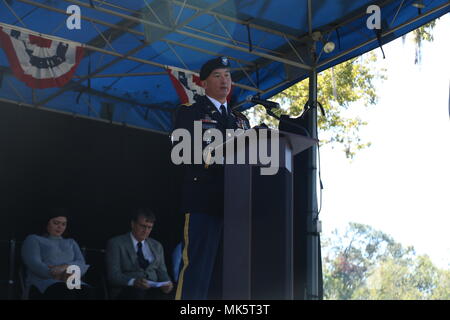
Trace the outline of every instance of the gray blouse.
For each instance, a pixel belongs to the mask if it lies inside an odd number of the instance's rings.
[[[26,283],[27,291],[31,285],[35,286],[43,293],[49,286],[62,281],[53,279],[50,273],[49,265],[59,265],[66,264],[79,266],[83,277],[89,267],[86,263],[79,247],[75,240],[50,236],[46,237],[35,235],[29,235],[25,240],[22,246],[22,258],[27,270]]]

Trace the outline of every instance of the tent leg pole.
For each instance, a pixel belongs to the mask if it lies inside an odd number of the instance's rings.
[[[316,300],[320,299],[319,292],[319,278],[322,274],[319,270],[320,260],[320,240],[318,230],[317,180],[317,148],[310,148],[307,153],[306,160],[307,171],[306,174],[306,200],[306,229],[307,233],[306,238],[306,300]],[[313,41],[310,48],[310,59],[312,68],[309,78],[309,103],[310,109],[307,115],[306,128],[310,133],[311,138],[318,139],[317,104],[317,60],[316,43],[312,37],[313,27],[313,15],[312,0],[308,0],[308,23],[309,35]]]
[[[306,300],[315,300],[320,299],[319,294],[319,277],[321,273],[319,270],[319,253],[320,247],[319,236],[317,228],[318,215],[317,194],[317,148],[310,148],[307,154],[307,192],[307,243],[307,260]],[[310,109],[307,116],[307,128],[312,138],[317,139],[317,70],[314,66],[309,78],[309,101]]]

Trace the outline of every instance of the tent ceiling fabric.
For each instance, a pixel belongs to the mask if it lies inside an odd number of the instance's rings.
[[[203,62],[215,56],[228,56],[232,61],[233,78],[236,83],[232,98],[242,110],[252,106],[244,102],[247,96],[258,93],[266,99],[307,77],[313,68],[321,71],[378,47],[377,34],[366,26],[369,15],[366,9],[372,4],[381,8],[381,32],[383,44],[393,40],[418,27],[448,12],[450,8],[449,0],[423,0],[424,7],[420,13],[411,0],[360,1],[346,0],[162,0],[0,0],[0,23],[27,29],[46,36],[53,36],[85,45],[85,54],[71,82],[62,88],[32,90],[14,77],[4,51],[0,49],[0,101],[8,101],[110,121],[163,132],[171,131],[172,112],[180,102],[165,70],[169,66],[198,72]],[[324,53],[322,40],[317,42],[315,58],[311,58],[311,33],[315,31],[320,31],[324,39],[334,42],[336,46],[333,52]],[[68,30],[66,10],[71,4],[81,8],[81,29]]]

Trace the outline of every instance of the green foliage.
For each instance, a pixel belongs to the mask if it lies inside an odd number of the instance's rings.
[[[440,270],[438,280],[439,285],[434,291],[431,296],[431,299],[442,300],[450,300],[450,270]]]
[[[364,141],[359,137],[359,129],[368,124],[360,118],[346,115],[347,111],[353,102],[362,101],[366,107],[377,103],[376,90],[374,84],[374,79],[385,79],[385,70],[376,67],[376,55],[372,52],[361,57],[350,60],[320,73],[318,77],[318,100],[322,105],[326,113],[326,117],[319,117],[318,124],[321,144],[334,143],[342,146],[348,158],[352,158],[357,151],[370,146],[370,142]],[[302,113],[308,98],[309,79],[305,79],[275,96],[274,100],[279,101],[283,108],[278,112],[288,114],[293,118],[298,117]],[[267,115],[263,107],[258,106],[246,112],[249,118],[257,119],[259,123],[264,122],[270,127],[274,128],[278,127],[278,121]]]
[[[318,124],[321,145],[330,143],[334,146],[340,146],[348,158],[353,158],[358,151],[371,146],[370,141],[363,141],[359,133],[361,128],[368,124],[362,118],[353,115],[349,115],[348,111],[355,102],[360,102],[366,107],[376,104],[378,98],[374,84],[375,80],[386,80],[386,70],[377,66],[377,58],[373,51],[360,57],[349,60],[322,72],[318,76],[318,101],[324,106],[326,117],[319,117]],[[308,100],[309,80],[305,79],[273,97],[282,107],[277,114],[284,113],[294,118],[299,116],[303,111],[304,106]],[[422,41],[433,41],[432,30],[436,22],[432,21],[413,32],[416,49],[416,63],[420,63],[420,47]],[[263,106],[257,106],[245,112],[253,124],[264,123],[272,128],[278,128],[278,121],[267,115]]]
[[[422,41],[427,41],[432,42],[434,39],[432,34],[432,30],[435,26],[436,20],[434,20],[429,23],[417,29],[412,32],[413,38],[413,40],[416,46],[415,49],[415,64],[420,64],[421,62],[421,58]]]
[[[433,264],[428,256],[423,255],[417,257],[411,261],[400,259],[389,259],[381,263],[370,275],[367,280],[367,285],[358,289],[354,294],[354,298],[360,299],[409,300],[448,299],[450,291],[450,286],[444,287],[441,279],[448,275],[448,271],[438,269]]]
[[[404,247],[388,235],[369,226],[355,223],[351,223],[342,236],[335,230],[331,239],[326,239],[323,244],[323,248],[326,253],[323,260],[324,288],[324,295],[326,299],[346,300],[353,299],[369,299],[374,300],[387,299],[391,300],[402,299],[448,299],[450,295],[450,271],[441,270],[434,266],[429,257],[425,255],[417,256],[412,247]]]

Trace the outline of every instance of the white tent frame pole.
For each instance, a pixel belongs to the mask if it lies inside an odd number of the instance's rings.
[[[84,20],[112,28],[130,33],[135,35],[145,37],[144,33],[139,31],[109,23],[98,19],[88,17],[81,15],[80,19]],[[161,39],[161,41],[190,49],[194,51],[205,53],[211,55],[219,55],[211,51],[186,44],[171,40],[165,39]],[[29,0],[16,0],[40,8],[66,15],[68,14],[63,10],[33,1]],[[231,59],[248,65],[252,65],[253,63],[249,61],[243,59],[232,57],[228,57]],[[151,64],[148,60],[143,60],[147,62],[140,62],[142,63]],[[129,60],[133,60],[133,57],[130,57]],[[102,52],[106,54],[108,52]]]
[[[223,19],[236,23],[243,25],[247,25],[252,28],[269,33],[282,37],[286,37],[292,40],[299,41],[303,41],[300,37],[287,33],[280,32],[280,31],[263,26],[257,24],[242,20],[223,14],[214,11],[213,12],[211,8],[207,13],[213,15],[215,15]],[[185,2],[169,0],[164,0],[179,6],[195,10],[201,10],[202,8]],[[131,9],[125,8],[105,1],[97,0],[92,0],[95,2],[100,2],[114,8],[118,9],[132,13],[136,13],[136,11]]]
[[[147,60],[130,56],[126,56],[122,54],[104,49],[88,45],[83,45],[86,49],[97,52],[118,57],[128,60],[144,64],[155,66],[161,68],[165,69],[169,66]],[[144,34],[145,33],[122,27],[117,26],[106,22],[95,19],[85,17],[81,17],[91,22],[104,25],[113,28],[133,33],[144,37]],[[198,48],[188,45],[180,43],[170,40],[162,40],[169,44],[173,44],[184,47],[201,52],[212,55],[219,55],[210,51]],[[49,10],[63,14],[66,14],[66,12],[62,10],[37,3],[33,1],[25,0],[17,0],[28,4],[37,6],[41,8]],[[258,88],[246,85],[235,83],[234,86],[243,88],[244,89],[255,92],[262,92]],[[233,60],[242,62],[249,65],[253,63],[248,61],[236,58],[231,57],[229,58]],[[189,72],[196,72],[194,71],[186,69],[182,71]],[[8,26],[14,28],[16,26]],[[70,39],[66,41],[71,42]],[[50,35],[48,38],[52,38]],[[48,37],[43,35],[41,36]]]
[[[17,14],[11,6],[10,6],[6,0],[3,0],[3,1],[6,6],[10,11],[22,25],[26,28],[27,28],[27,27],[23,21]]]
[[[142,44],[132,49],[125,54],[124,55],[120,54],[118,54],[118,59],[116,59],[104,65],[97,69],[89,75],[83,76],[77,82],[67,85],[55,93],[50,95],[44,99],[40,101],[37,102],[37,105],[45,104],[58,96],[63,93],[69,90],[70,90],[80,84],[91,76],[99,73],[115,64],[120,61],[142,49],[146,46],[146,44]]]
[[[89,4],[75,0],[64,0],[64,1],[81,6],[119,17],[158,28],[168,31],[173,32],[192,38],[224,47],[254,55],[274,61],[279,62],[303,69],[307,70],[311,70],[311,67],[300,63],[261,52],[253,51],[250,52],[248,48],[246,48],[221,41],[197,35],[193,33],[188,32],[176,29],[160,24],[152,22],[147,21],[139,18],[130,16],[110,10],[102,8],[92,8]],[[17,0],[23,2],[33,2],[28,0]]]
[[[221,35],[216,34],[189,26],[188,26],[183,27],[187,30],[195,32],[197,34],[201,33],[202,34],[208,36],[213,37],[224,40],[228,40],[232,41],[235,46],[237,46],[241,45],[247,47],[249,46],[248,43],[234,39]],[[283,53],[256,45],[253,44],[251,48],[256,49],[266,52],[268,54],[281,56]]]
[[[402,0],[402,1],[397,10],[396,14],[395,14],[393,19],[390,24],[389,27],[393,27],[392,26],[396,19],[399,13],[402,8],[405,1],[406,0]]]
[[[419,20],[437,12],[447,7],[450,7],[450,3],[447,3],[433,9],[402,24],[394,28],[382,33],[381,38],[382,38],[390,34],[395,32],[404,27],[408,25],[416,22]],[[322,62],[318,65],[318,69],[325,65],[338,59],[352,52],[361,48],[366,45],[376,41],[378,39],[374,38],[372,39],[367,41],[361,44],[347,50],[332,58]]]
[[[106,119],[95,118],[83,115],[76,113],[58,110],[44,106],[41,106],[37,109],[47,111],[68,116],[75,118],[88,119],[88,120],[100,122],[119,126],[126,127],[143,131],[160,134],[169,136],[169,132],[160,131],[152,129],[149,129],[128,124],[114,121],[104,120]],[[3,98],[0,97],[0,102],[16,105],[20,107],[25,107],[29,108],[36,109],[36,106],[27,103],[23,103]]]

